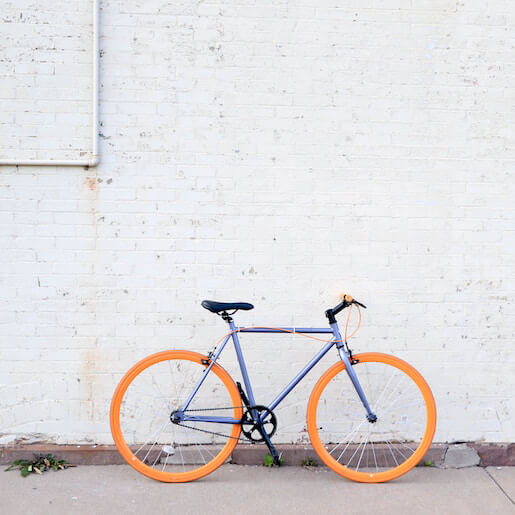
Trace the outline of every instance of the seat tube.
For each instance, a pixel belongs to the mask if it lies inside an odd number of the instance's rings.
[[[336,344],[339,355],[345,366],[345,369],[367,413],[367,417],[370,421],[375,420],[376,416],[372,411],[365,394],[362,388],[356,373],[350,361],[349,356],[345,350],[342,338],[339,329],[337,322],[330,324],[335,338],[338,343]]]
[[[255,401],[246,366],[240,344],[237,329],[232,319],[228,322],[232,332],[232,337],[237,357],[240,367],[245,387],[247,397],[249,401],[251,406],[255,406]]]

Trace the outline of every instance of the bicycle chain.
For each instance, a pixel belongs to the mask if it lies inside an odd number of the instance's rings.
[[[246,407],[244,406],[234,406],[230,407],[213,408],[195,409],[191,409],[183,410],[183,412],[202,411],[224,410],[233,409],[239,409],[239,408],[243,409]]]

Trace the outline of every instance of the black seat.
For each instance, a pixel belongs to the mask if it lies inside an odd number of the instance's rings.
[[[230,310],[250,310],[254,308],[253,304],[243,302],[229,303],[220,302],[214,301],[204,300],[201,304],[204,308],[214,313],[217,313]]]

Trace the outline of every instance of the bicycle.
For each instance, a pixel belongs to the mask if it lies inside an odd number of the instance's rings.
[[[340,359],[324,373],[313,388],[307,407],[307,430],[314,449],[320,458],[330,469],[351,480],[362,482],[385,482],[405,474],[421,461],[431,444],[436,424],[436,409],[432,392],[424,379],[411,365],[396,357],[380,353],[352,354],[347,343],[347,328],[352,307],[356,305],[361,319],[360,307],[367,308],[349,295],[342,295],[340,304],[325,311],[329,328],[258,327],[236,327],[232,316],[239,310],[253,310],[253,304],[203,301],[201,306],[222,317],[231,329],[207,355],[185,350],[169,350],[148,356],[132,367],[120,381],[113,396],[110,412],[111,431],[117,448],[129,465],[146,476],[163,482],[187,482],[206,476],[228,460],[237,444],[244,437],[252,442],[265,442],[276,465],[282,462],[271,440],[277,428],[277,418],[273,411],[334,345]],[[323,347],[273,400],[268,406],[256,403],[239,340],[239,333],[295,333],[326,342]],[[217,362],[229,339],[233,341],[244,384],[235,382]],[[335,316],[346,308],[350,308],[343,339]],[[329,334],[331,339],[316,338],[312,334]]]

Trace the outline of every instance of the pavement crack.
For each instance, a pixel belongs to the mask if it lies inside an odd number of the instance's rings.
[[[510,501],[511,503],[515,505],[515,502],[510,496],[499,483],[489,472],[486,467],[483,469],[490,478],[497,486]]]

